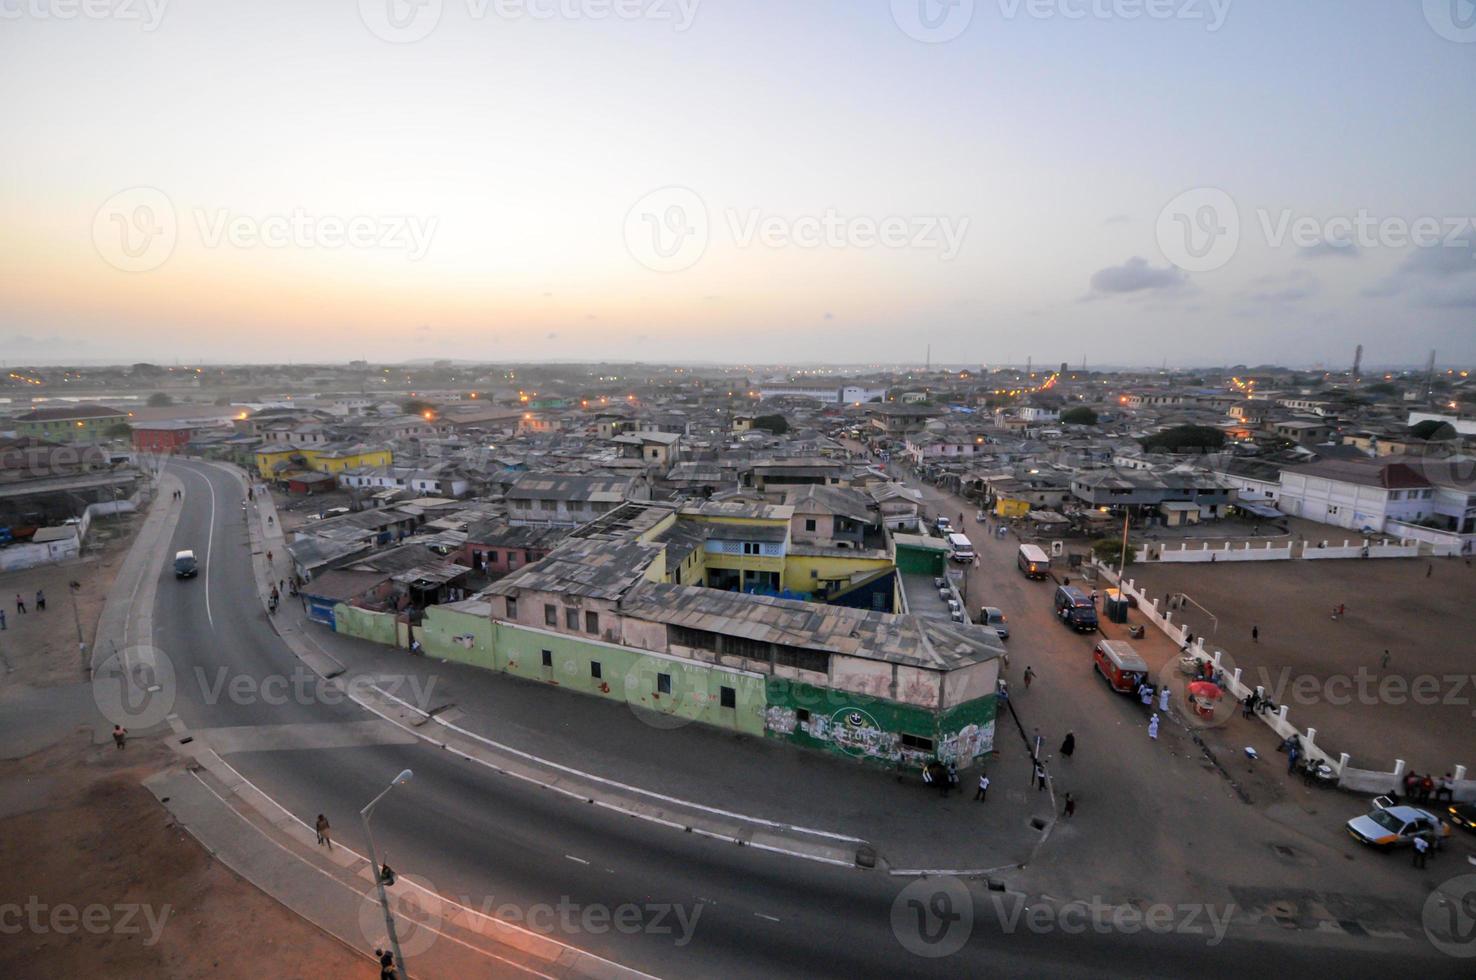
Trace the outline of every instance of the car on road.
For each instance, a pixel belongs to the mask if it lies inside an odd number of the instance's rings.
[[[1007,618],[1000,608],[989,606],[983,606],[980,610],[978,624],[993,627],[1001,640],[1009,640],[1010,632],[1007,622]]]
[[[1471,832],[1476,833],[1476,804],[1470,803],[1451,804],[1447,811],[1450,823]]]
[[[1098,618],[1095,605],[1089,596],[1074,586],[1060,586],[1055,590],[1054,605],[1056,614],[1063,622],[1079,632],[1092,632],[1098,629]]]
[[[1031,579],[1045,579],[1050,573],[1050,559],[1039,546],[1032,544],[1022,544],[1019,548],[1017,554],[1017,564],[1022,573]]]
[[[940,516],[935,520],[935,526],[940,535],[946,535],[953,531],[951,521],[948,517]]]
[[[976,522],[982,525],[986,524],[988,520],[988,513],[982,509],[976,512],[975,518]]]
[[[1417,835],[1433,839],[1449,837],[1450,827],[1433,814],[1423,809],[1405,805],[1387,805],[1384,797],[1375,801],[1376,808],[1365,815],[1348,820],[1346,828],[1351,837],[1364,844],[1386,850],[1411,844]]]
[[[174,555],[173,570],[176,578],[190,578],[197,576],[198,568],[196,558],[192,550],[181,550]]]

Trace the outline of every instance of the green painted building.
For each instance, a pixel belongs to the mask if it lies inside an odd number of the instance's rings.
[[[114,425],[127,422],[127,414],[119,410],[96,404],[75,404],[66,406],[38,408],[14,418],[17,437],[64,443],[96,443],[105,440],[107,430]]]

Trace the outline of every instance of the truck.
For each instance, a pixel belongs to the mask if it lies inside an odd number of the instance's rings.
[[[963,533],[949,533],[947,538],[951,551],[951,559],[956,562],[966,564],[972,563],[976,557],[971,540]]]

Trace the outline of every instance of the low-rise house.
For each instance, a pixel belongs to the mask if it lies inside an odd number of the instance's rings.
[[[14,417],[16,436],[58,443],[96,443],[108,438],[107,431],[114,426],[128,421],[124,411],[97,404],[78,403],[72,405],[37,408]]]
[[[581,475],[530,472],[518,475],[503,495],[509,509],[509,521],[514,524],[552,524],[572,527],[588,522],[630,500],[650,500],[650,486],[641,476]]]
[[[1355,530],[1382,532],[1389,521],[1412,523],[1426,519],[1434,513],[1435,486],[1408,463],[1376,458],[1372,460],[1324,460],[1282,470],[1278,504],[1282,511],[1293,516]]]

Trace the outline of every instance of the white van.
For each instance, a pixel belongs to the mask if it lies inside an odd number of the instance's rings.
[[[1031,544],[1022,544],[1019,548],[1017,556],[1017,564],[1020,569],[1029,579],[1044,579],[1049,575],[1050,559],[1039,546]]]
[[[951,549],[951,557],[953,561],[961,563],[972,563],[975,557],[975,553],[970,539],[962,533],[950,533],[947,539]]]

